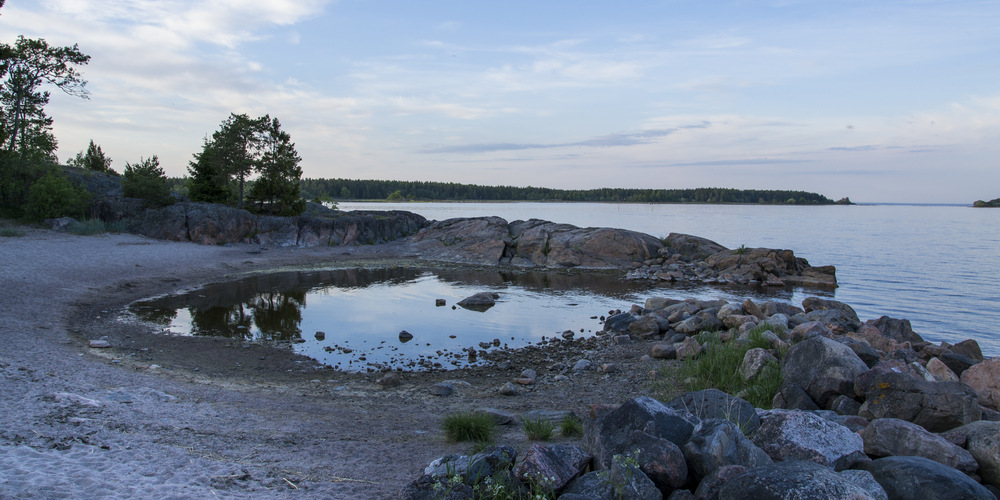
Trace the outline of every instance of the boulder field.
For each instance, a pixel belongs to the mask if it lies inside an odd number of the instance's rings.
[[[440,457],[400,491],[400,498],[532,498],[531,492],[545,492],[547,498],[576,499],[785,499],[995,499],[1000,492],[1000,410],[997,399],[1000,381],[995,375],[1000,358],[985,359],[974,339],[953,345],[926,342],[903,320],[885,317],[862,322],[849,304],[811,297],[799,307],[787,303],[656,298],[606,319],[603,334],[649,345],[648,358],[697,360],[715,349],[752,342],[767,345],[748,350],[736,373],[752,381],[762,364],[778,364],[783,380],[768,409],[754,407],[741,396],[710,389],[685,393],[667,402],[644,395],[614,406],[595,405],[584,419],[582,442],[571,444],[533,444],[520,455],[511,445],[494,445],[476,454]]]

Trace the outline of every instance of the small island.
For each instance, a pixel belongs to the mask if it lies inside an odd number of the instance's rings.
[[[978,200],[973,203],[973,206],[977,208],[1000,208],[1000,198],[998,198],[988,201]]]

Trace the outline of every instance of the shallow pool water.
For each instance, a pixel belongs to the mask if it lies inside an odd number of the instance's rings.
[[[458,269],[441,270],[409,267],[303,270],[268,273],[133,303],[128,310],[140,319],[160,325],[165,333],[180,335],[211,335],[255,341],[289,343],[300,353],[343,371],[450,369],[477,363],[468,357],[466,348],[482,349],[481,343],[497,347],[521,347],[572,331],[575,336],[591,336],[603,328],[600,319],[614,309],[624,310],[652,295],[742,300],[743,295],[762,296],[760,291],[721,290],[704,287],[682,289],[657,287],[648,283],[622,280],[617,273],[528,272]],[[455,305],[472,294],[489,291],[499,295],[496,305],[484,311],[469,310]],[[785,290],[769,290],[767,299],[801,299],[800,294]],[[399,335],[404,330],[413,336],[406,341]],[[442,298],[446,305],[435,305]]]

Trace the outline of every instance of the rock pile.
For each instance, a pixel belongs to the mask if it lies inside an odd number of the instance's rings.
[[[606,333],[648,340],[653,358],[697,358],[707,349],[722,348],[717,342],[698,342],[709,335],[734,343],[748,342],[751,329],[757,343],[763,338],[769,346],[748,351],[738,371],[752,373],[756,364],[779,363],[783,384],[772,400],[773,409],[757,409],[740,397],[714,389],[687,393],[668,402],[640,396],[617,407],[596,406],[586,423],[582,445],[533,445],[519,460],[513,447],[490,448],[476,456],[446,456],[428,467],[423,476],[400,492],[403,498],[490,498],[487,491],[507,493],[506,498],[526,497],[533,487],[566,499],[659,498],[737,499],[742,498],[954,498],[995,499],[1000,492],[1000,414],[997,401],[1000,379],[995,375],[1000,358],[985,359],[974,339],[953,345],[925,343],[906,321],[885,317],[861,323],[852,307],[836,301],[809,297],[800,307],[777,302],[727,302],[656,298],[605,320]]]

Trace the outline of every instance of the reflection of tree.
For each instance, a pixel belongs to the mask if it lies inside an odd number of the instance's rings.
[[[138,304],[131,309],[142,320],[163,326],[169,326],[177,315],[177,309],[168,307],[160,307]]]
[[[252,339],[253,335],[252,331],[253,321],[252,316],[246,312],[243,303],[228,307],[212,307],[201,309],[193,308],[189,309],[192,324],[191,333],[195,335],[218,336],[233,338]]]
[[[258,294],[249,305],[253,311],[253,319],[264,340],[290,340],[301,338],[301,330],[299,326],[302,320],[302,309],[305,305],[306,292],[300,291],[285,293],[269,292]]]

